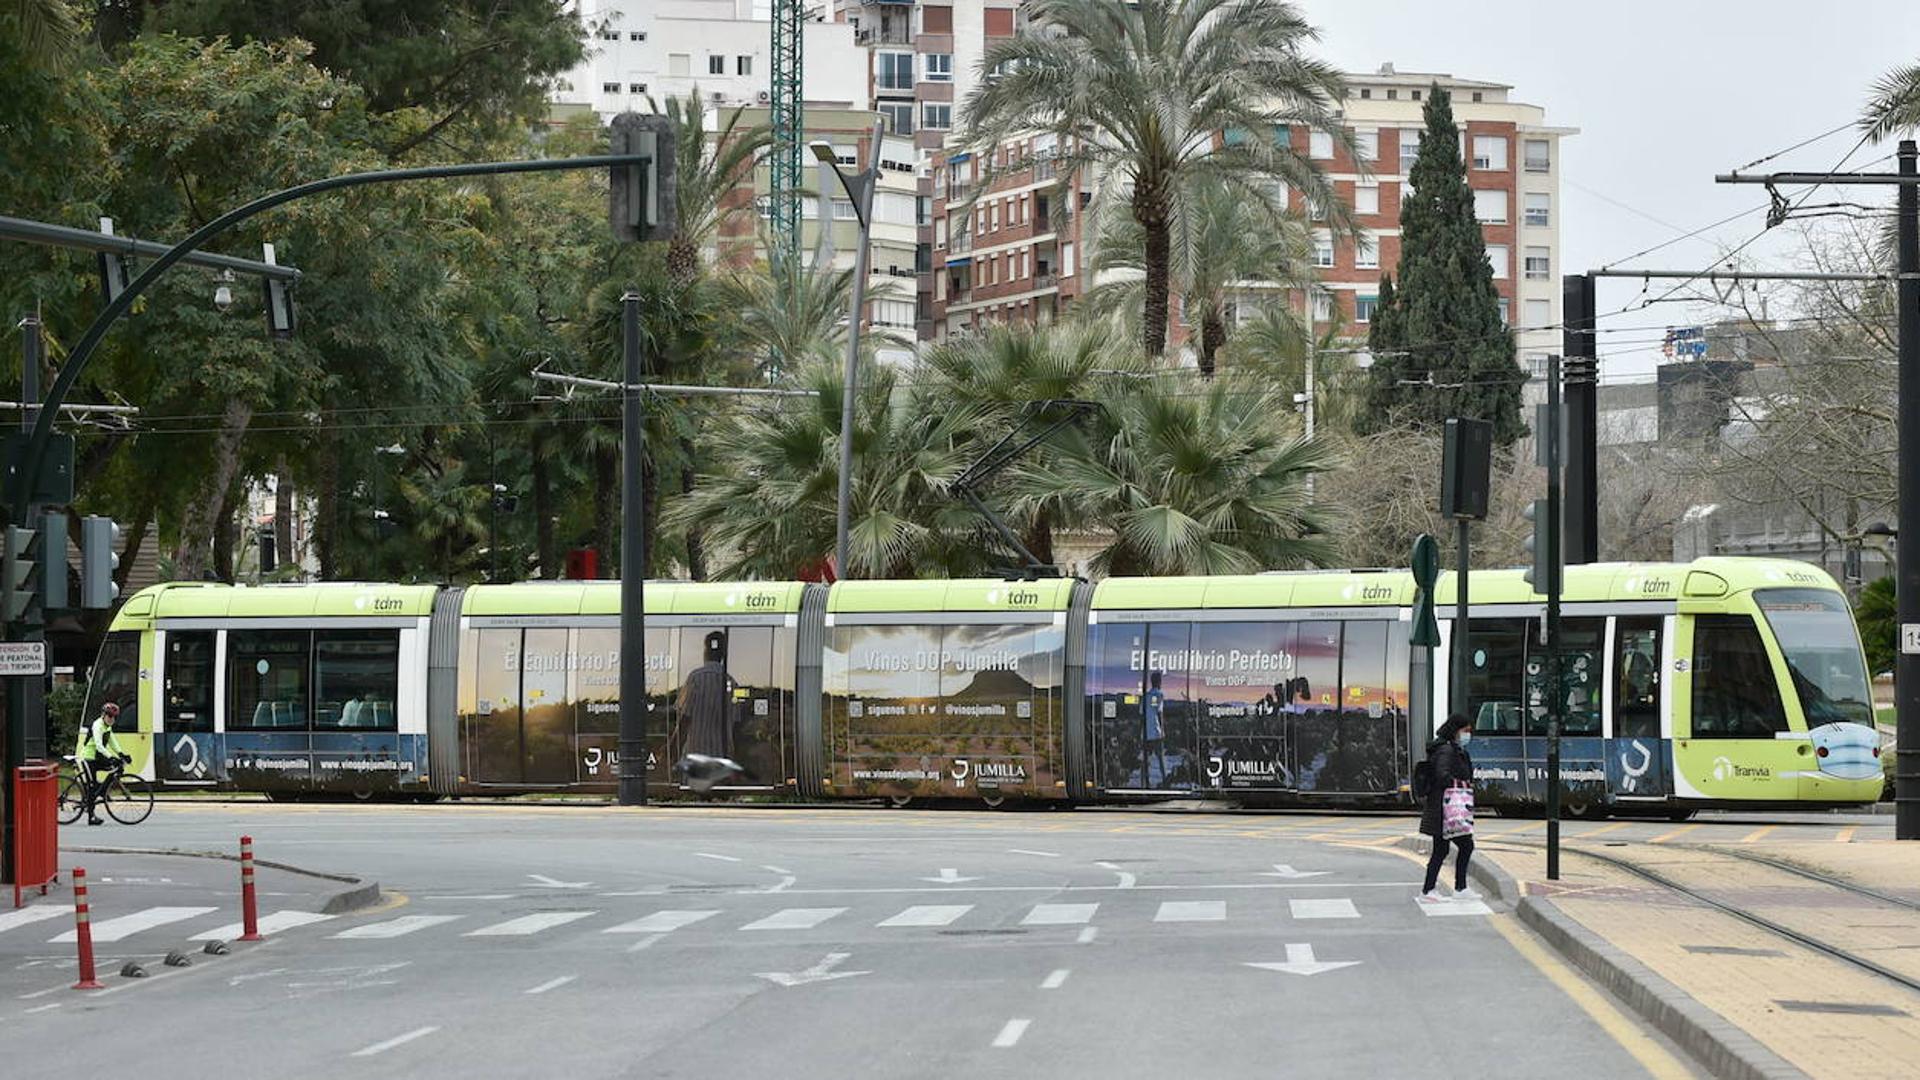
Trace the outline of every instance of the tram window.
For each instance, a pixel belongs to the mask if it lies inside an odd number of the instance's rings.
[[[1476,619],[1471,621],[1471,634],[1467,691],[1469,716],[1473,719],[1476,733],[1482,735],[1521,735],[1525,684],[1525,656],[1532,619]]]
[[[213,631],[175,631],[167,635],[165,671],[165,729],[178,732],[211,732],[214,726],[215,676],[215,645]]]
[[[1694,620],[1692,734],[1694,738],[1769,738],[1788,727],[1778,687],[1758,630],[1748,615],[1702,615]]]
[[[1568,736],[1597,736],[1601,734],[1600,691],[1602,646],[1605,620],[1601,618],[1569,618],[1562,621],[1561,642],[1563,661],[1563,699],[1562,734]],[[1545,737],[1548,733],[1548,717],[1546,713],[1532,715],[1530,710],[1526,725],[1529,736]],[[1544,651],[1535,636],[1528,643],[1531,658],[1536,655],[1544,658]]]
[[[1782,651],[1809,728],[1835,722],[1874,724],[1871,694],[1851,610],[1839,594],[1821,589],[1760,589],[1755,595]]]
[[[304,730],[306,726],[306,695],[311,636],[308,631],[232,630],[228,640],[228,668],[231,699],[228,722],[229,730]]]
[[[84,720],[91,721],[108,701],[117,704],[120,710],[114,724],[114,730],[119,733],[137,732],[138,696],[139,634],[129,632],[108,634],[91,671]]]
[[[316,631],[314,647],[314,730],[371,731],[393,731],[397,726],[395,711],[398,691],[398,631],[391,630]]]
[[[1660,639],[1662,619],[1658,617],[1623,618],[1618,619],[1616,630],[1616,653],[1614,663],[1614,704],[1615,736],[1621,738],[1658,738],[1660,733],[1661,653]]]

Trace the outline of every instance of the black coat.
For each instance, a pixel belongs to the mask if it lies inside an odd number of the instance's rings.
[[[1443,792],[1461,780],[1471,786],[1473,779],[1472,765],[1469,753],[1450,740],[1437,740],[1427,748],[1427,758],[1432,764],[1432,780],[1427,793],[1419,830],[1421,834],[1438,837],[1442,832]]]

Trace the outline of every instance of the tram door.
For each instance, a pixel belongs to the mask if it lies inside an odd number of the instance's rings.
[[[1341,622],[1300,622],[1296,639],[1296,674],[1287,689],[1287,703],[1282,711],[1286,722],[1286,740],[1291,757],[1289,770],[1299,792],[1338,791],[1334,758],[1339,730],[1340,704]]]
[[[1661,738],[1661,638],[1663,619],[1658,616],[1621,617],[1615,623],[1611,683],[1613,729],[1607,766],[1611,795],[1629,800],[1663,798],[1671,792],[1669,745]]]
[[[575,783],[574,712],[570,694],[570,630],[561,628],[478,630],[476,676],[476,712],[469,725],[470,769],[479,784],[549,786]]]
[[[785,778],[781,718],[772,680],[774,629],[765,627],[682,627],[679,634],[678,663],[683,674],[673,707],[673,728],[668,747],[669,765],[690,752],[733,759],[746,771],[732,786],[757,787],[779,785]]]
[[[156,733],[158,774],[163,781],[189,783],[215,780],[220,769],[214,734],[214,708],[217,683],[215,663],[215,633],[211,631],[169,631],[165,636],[162,730]]]

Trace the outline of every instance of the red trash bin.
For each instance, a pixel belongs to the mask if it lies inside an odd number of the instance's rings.
[[[59,774],[57,765],[42,762],[17,766],[13,773],[13,796],[16,813],[16,830],[14,880],[14,906],[21,907],[25,889],[38,886],[44,896],[57,873],[58,822],[57,817]]]

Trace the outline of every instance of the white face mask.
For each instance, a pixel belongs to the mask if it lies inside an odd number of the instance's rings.
[[[1463,749],[1470,743],[1472,736],[1471,731],[1465,730],[1461,730],[1457,736],[1457,745]]]

